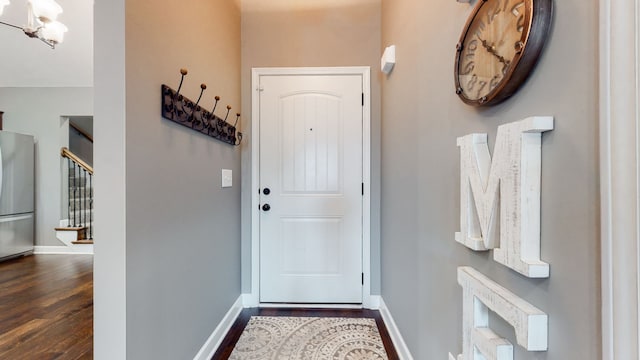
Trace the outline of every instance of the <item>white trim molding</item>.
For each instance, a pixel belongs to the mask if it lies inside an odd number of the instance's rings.
[[[363,80],[364,103],[363,110],[363,178],[364,185],[363,208],[363,234],[362,252],[364,280],[362,299],[362,308],[375,308],[376,304],[371,295],[371,254],[370,243],[371,217],[370,212],[371,190],[371,102],[370,67],[302,67],[298,68],[252,68],[252,131],[251,138],[252,158],[251,201],[252,216],[251,220],[251,293],[245,296],[245,307],[259,307],[259,271],[260,267],[259,252],[260,247],[259,240],[259,195],[257,191],[259,187],[259,173],[260,165],[259,160],[260,138],[259,134],[260,124],[259,110],[260,106],[260,97],[258,96],[261,76],[303,75],[361,75]]]
[[[410,352],[391,314],[389,309],[386,305],[383,298],[379,297],[379,310],[388,332],[391,338],[393,344],[398,355],[400,360],[413,360],[413,357]]]
[[[240,295],[217,326],[207,340],[198,353],[195,355],[194,360],[208,360],[213,358],[213,356],[238,317],[243,309],[243,295]]]
[[[639,214],[640,158],[639,154],[640,114],[639,107],[640,85],[640,0],[602,0],[600,4],[600,139],[601,207],[602,299],[602,360],[640,359],[639,303],[640,225]]]
[[[87,244],[89,245],[79,245],[74,247],[64,246],[35,246],[33,254],[37,255],[94,255],[93,245]]]

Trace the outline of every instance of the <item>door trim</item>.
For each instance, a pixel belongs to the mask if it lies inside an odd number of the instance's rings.
[[[259,153],[260,145],[260,138],[259,134],[260,124],[259,110],[261,105],[258,97],[260,76],[318,75],[362,75],[364,97],[363,114],[363,171],[364,193],[362,203],[363,208],[362,233],[363,238],[362,245],[362,260],[364,277],[362,305],[363,308],[377,308],[377,302],[371,297],[371,266],[370,233],[371,227],[370,204],[371,198],[370,189],[371,181],[370,177],[371,161],[371,100],[370,67],[318,67],[282,68],[252,68],[252,125],[251,140],[252,148],[251,157],[252,161],[251,202],[251,293],[246,299],[245,306],[250,307],[260,306],[259,297],[260,258],[259,253],[260,245],[259,241],[260,237],[259,214],[259,197],[260,161]]]
[[[600,167],[601,214],[602,360],[636,359],[640,354],[640,202],[638,198],[640,191],[640,105],[638,98],[640,94],[640,0],[611,0],[600,2]]]

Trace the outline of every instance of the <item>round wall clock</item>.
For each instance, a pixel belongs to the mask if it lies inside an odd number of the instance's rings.
[[[553,6],[552,0],[478,0],[462,32],[457,48],[455,66],[455,80],[456,92],[465,103],[476,106],[485,106],[494,105],[512,96],[522,84],[533,69],[542,51],[551,26]]]

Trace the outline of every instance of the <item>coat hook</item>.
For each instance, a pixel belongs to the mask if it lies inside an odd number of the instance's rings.
[[[241,115],[242,114],[238,113],[235,115],[237,116],[236,120],[234,124],[234,128],[236,128],[238,121]]]
[[[227,113],[224,119],[224,120],[226,123],[230,110],[233,108],[229,105],[227,105]]]
[[[177,98],[179,95],[184,79],[187,74],[188,74],[188,70],[185,68],[180,68],[181,78],[179,86],[175,96]]]
[[[181,98],[180,91],[184,81],[185,76],[188,74],[188,70],[186,68],[182,68],[180,69],[181,77],[180,83],[178,89],[172,99],[171,104],[171,108],[172,117],[176,118],[180,117],[180,113],[184,113],[184,104],[180,101],[182,106],[181,107],[182,111],[178,109],[178,101],[182,99]]]
[[[201,99],[203,94],[207,87],[206,84],[202,83],[200,87],[201,87],[201,92],[199,97],[193,108],[193,110],[187,122],[191,122],[192,121],[197,108],[199,103]]]
[[[237,143],[232,144],[235,146],[239,146],[240,145],[242,141],[243,135],[241,132],[238,132],[237,135],[237,141],[238,139]]]
[[[216,109],[218,103],[220,99],[220,96],[216,96],[214,97],[215,103],[213,109],[211,112],[211,114],[215,115],[214,113]]]

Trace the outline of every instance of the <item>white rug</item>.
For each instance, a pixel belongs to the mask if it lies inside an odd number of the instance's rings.
[[[388,360],[376,323],[374,319],[366,318],[329,318],[307,317],[276,317],[252,316],[236,345],[229,359],[238,360]]]

